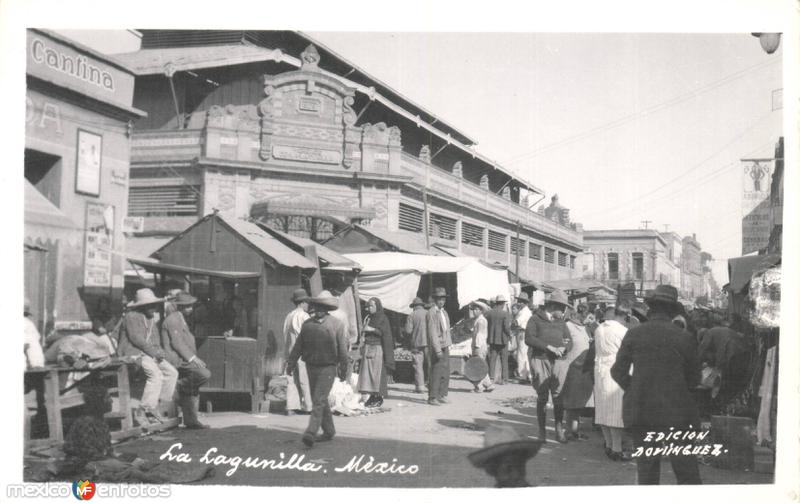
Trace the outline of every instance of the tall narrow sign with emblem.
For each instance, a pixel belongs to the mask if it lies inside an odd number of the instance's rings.
[[[752,253],[768,247],[770,233],[770,212],[769,199],[774,159],[742,159],[743,165],[742,226],[742,254]]]

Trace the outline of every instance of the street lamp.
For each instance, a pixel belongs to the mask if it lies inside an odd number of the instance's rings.
[[[760,43],[762,48],[767,54],[771,54],[775,52],[779,46],[781,33],[752,33],[752,36],[759,38]]]

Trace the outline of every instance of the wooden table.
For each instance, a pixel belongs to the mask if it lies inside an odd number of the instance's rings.
[[[110,377],[115,380],[115,385],[109,388],[109,393],[116,396],[116,409],[104,414],[106,419],[120,419],[121,426],[119,430],[111,432],[112,441],[141,434],[143,428],[133,425],[128,364],[125,360],[113,359],[109,365],[95,369],[79,369],[51,365],[41,368],[26,370],[25,377],[26,386],[37,390],[37,394],[42,393],[41,401],[46,411],[48,427],[48,437],[34,439],[30,438],[30,428],[26,428],[26,445],[27,449],[63,444],[64,437],[62,412],[66,409],[84,404],[83,395],[76,387],[69,389],[61,388],[68,378],[69,373],[87,371],[95,376]],[[148,431],[161,431],[178,425],[178,418],[172,418],[159,425],[146,427]]]

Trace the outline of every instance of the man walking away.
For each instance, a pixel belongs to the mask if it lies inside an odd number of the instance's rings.
[[[204,362],[197,355],[195,339],[188,327],[185,319],[192,314],[194,305],[198,300],[184,291],[179,291],[171,302],[176,306],[177,310],[171,313],[165,318],[162,328],[162,341],[167,361],[178,369],[177,394],[177,402],[182,412],[184,426],[188,429],[203,429],[209,427],[198,420],[199,398],[199,389],[210,380],[211,373]]]
[[[635,447],[659,447],[652,442],[645,442],[647,432],[668,432],[672,428],[683,431],[699,426],[699,413],[691,391],[700,384],[700,368],[695,346],[691,337],[670,321],[679,312],[678,293],[675,287],[668,285],[658,285],[646,301],[649,308],[647,321],[628,330],[618,351],[616,361],[611,369],[611,376],[625,391],[623,399],[623,423],[632,435]],[[678,454],[669,457],[678,484],[701,484],[697,460],[693,455]],[[660,456],[636,456],[639,485],[656,485],[660,483]]]
[[[496,375],[496,361],[499,356],[501,362],[501,378],[498,383],[503,385],[508,383],[508,345],[511,335],[511,315],[505,308],[506,299],[502,295],[498,295],[494,300],[492,308],[485,316],[487,323],[488,336],[487,340],[489,347],[489,372],[490,378],[494,380]]]
[[[297,366],[290,378],[287,387],[286,415],[292,415],[299,410],[309,413],[312,409],[312,402],[309,381],[305,362],[299,360]],[[305,321],[309,319],[308,310],[309,306],[308,301],[309,297],[304,289],[300,288],[293,291],[292,300],[296,308],[290,312],[285,319],[283,329],[285,340],[285,355],[287,362],[292,349]]]
[[[312,447],[315,441],[329,441],[335,436],[335,429],[328,399],[335,378],[344,379],[348,362],[348,344],[344,325],[338,320],[330,316],[329,312],[338,308],[338,300],[325,291],[317,297],[310,297],[309,303],[314,312],[313,317],[304,323],[287,362],[287,371],[293,373],[300,358],[305,362],[309,380],[313,406],[308,426],[302,438],[303,443],[308,447]],[[321,425],[322,435],[316,436]]]
[[[426,318],[427,331],[431,352],[431,364],[428,405],[439,405],[449,402],[446,398],[449,386],[450,365],[449,360],[449,349],[452,343],[450,331],[450,320],[448,314],[444,308],[447,296],[446,290],[441,287],[436,287],[432,296],[435,304],[427,311]]]
[[[423,387],[425,381],[424,370],[424,364],[430,360],[428,353],[427,318],[427,312],[424,307],[424,302],[418,297],[412,301],[410,306],[413,311],[407,318],[405,323],[404,332],[408,338],[414,371],[415,393],[424,393]]]

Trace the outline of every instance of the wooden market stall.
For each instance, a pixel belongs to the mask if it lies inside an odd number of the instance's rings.
[[[158,293],[163,293],[173,288],[185,289],[199,299],[191,323],[198,347],[198,354],[207,364],[212,374],[210,381],[200,392],[237,392],[250,394],[252,410],[257,412],[265,377],[280,374],[284,365],[285,343],[282,335],[284,318],[294,307],[290,300],[293,290],[308,286],[309,280],[317,270],[317,263],[291,249],[254,223],[213,213],[206,216],[169,241],[146,259],[128,258],[131,263],[155,274]]]

